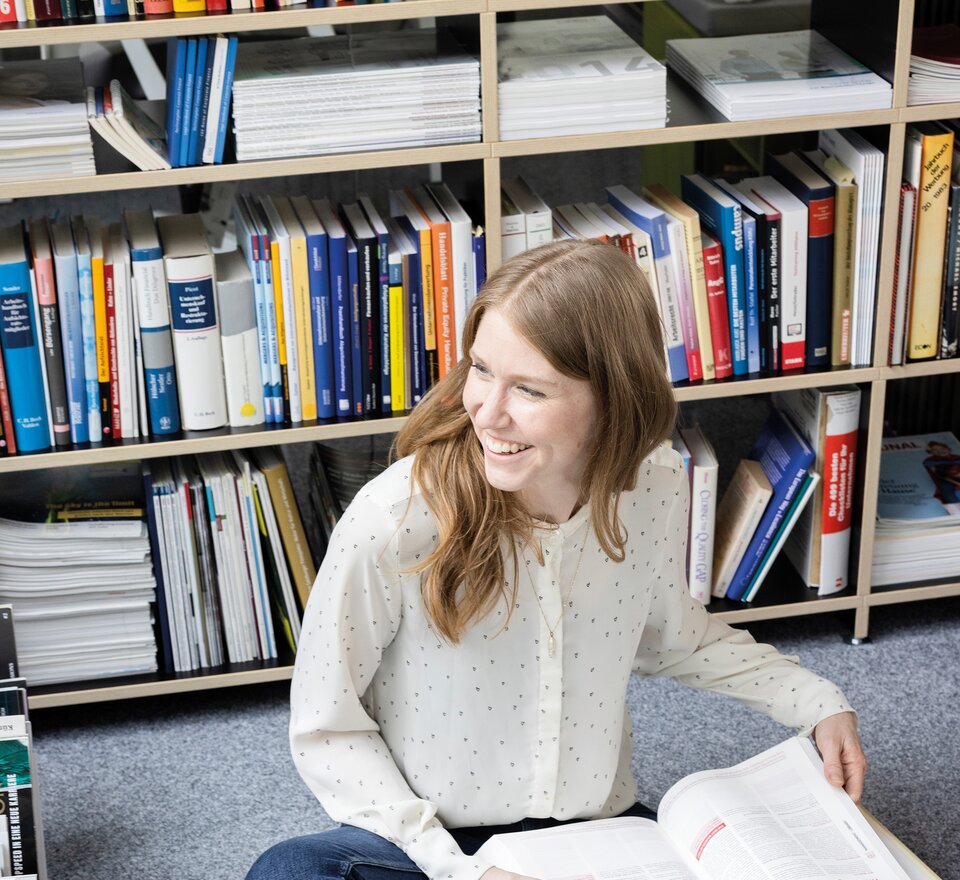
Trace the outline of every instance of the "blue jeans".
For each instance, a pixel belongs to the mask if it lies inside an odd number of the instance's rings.
[[[422,880],[423,874],[401,849],[374,833],[349,825],[342,825],[333,829],[284,841],[267,850],[254,864],[247,875],[246,880]],[[569,823],[547,818],[543,819],[527,819],[509,825],[470,827],[449,830],[466,855],[472,855],[492,834],[540,829]],[[639,802],[621,814],[656,819],[656,814]]]

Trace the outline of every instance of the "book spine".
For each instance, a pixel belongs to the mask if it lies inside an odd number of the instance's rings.
[[[431,240],[433,256],[434,292],[439,378],[443,378],[453,369],[456,359],[455,320],[452,284],[450,230],[449,223],[433,223],[431,227]]]
[[[292,271],[289,238],[271,241],[275,309],[277,324],[278,347],[283,385],[284,421],[298,422],[302,420],[299,380],[299,371],[292,283]]]
[[[363,415],[365,402],[364,387],[365,352],[362,328],[364,324],[363,315],[363,298],[360,290],[359,271],[359,257],[356,244],[349,242],[347,253],[347,269],[348,281],[351,349],[350,353],[352,385],[351,389],[352,415]]]
[[[104,437],[112,437],[112,424],[110,400],[110,366],[106,311],[106,279],[105,264],[102,257],[92,258],[92,282],[95,328],[95,345],[97,362],[98,404],[101,432]]]
[[[701,380],[703,376],[702,363],[694,310],[692,278],[692,274],[687,256],[682,222],[670,223],[669,229],[671,236],[671,254],[673,258],[673,276],[677,283],[677,308],[687,368],[687,377],[691,382]],[[631,241],[622,240],[620,245],[630,257]]]
[[[429,230],[418,231],[414,230],[413,234],[419,237],[420,246],[419,253],[421,277],[421,297],[420,301],[422,312],[424,335],[425,379],[425,391],[434,385],[438,379],[438,334],[435,305],[434,286],[433,253]]]
[[[694,461],[691,468],[691,509],[690,534],[688,552],[688,582],[692,598],[707,604],[711,597],[713,549],[716,507],[717,477],[717,467],[702,467]]]
[[[487,271],[486,260],[486,253],[485,234],[483,229],[478,228],[473,235],[473,249],[477,291],[479,292],[486,280]]]
[[[54,440],[57,446],[70,445],[69,411],[67,398],[56,289],[52,259],[34,259],[34,267],[42,335],[42,346],[46,371],[46,379],[53,421]]]
[[[309,270],[309,257],[305,236],[297,235],[290,239],[293,304],[299,378],[300,404],[301,420],[310,421],[317,419],[317,395],[314,359],[314,353]]]
[[[956,357],[958,353],[958,321],[960,321],[960,184],[952,184],[951,189],[945,263],[945,278],[941,309],[939,358],[943,359]]]
[[[6,455],[15,455],[17,450],[13,414],[5,370],[2,357],[0,357],[0,427],[2,427],[3,443],[3,450]]]
[[[273,257],[272,250],[267,235],[259,235],[259,270],[260,268],[267,336],[268,355],[270,368],[270,397],[272,401],[273,421],[278,424],[284,422],[284,386],[281,367],[279,339],[274,290],[272,261]]]
[[[34,4],[35,12],[36,21],[53,21],[62,19],[60,0],[35,0]]]
[[[406,274],[408,293],[409,314],[408,318],[409,324],[411,387],[411,403],[416,405],[428,391],[427,379],[426,350],[424,336],[423,301],[419,255],[415,253],[408,255],[408,270]]]
[[[211,123],[209,112],[216,47],[217,41],[215,37],[207,37],[206,41],[207,45],[205,56],[203,79],[201,89],[200,108],[196,144],[192,145],[192,156],[193,164],[201,164],[203,146],[205,142],[207,130]]]
[[[317,417],[321,419],[333,418],[336,414],[334,399],[335,382],[333,364],[333,346],[331,336],[331,304],[330,275],[327,252],[327,235],[314,234],[307,237],[309,269],[314,364],[317,405]]]
[[[377,235],[377,250],[379,274],[379,326],[378,341],[380,356],[380,412],[385,415],[392,413],[392,403],[393,385],[392,381],[391,316],[389,250],[390,246],[389,234],[384,232]]]
[[[191,13],[204,12],[206,8],[206,4],[205,0],[172,0],[173,13]]]
[[[106,17],[115,17],[126,16],[128,13],[128,8],[126,0],[103,0],[103,15]]]
[[[371,238],[357,239],[357,271],[358,295],[360,299],[360,346],[362,354],[362,404],[364,415],[380,411],[380,398],[379,297],[378,262],[376,254],[376,240]]]
[[[151,469],[149,463],[143,463],[142,468],[142,477],[144,489],[144,503],[148,536],[151,552],[150,556],[156,585],[155,617],[159,633],[158,646],[160,656],[159,665],[163,672],[171,672],[175,670],[171,635],[170,618],[168,610],[167,585],[162,564],[163,554],[161,533],[158,527],[157,507]]]
[[[835,196],[824,197],[808,201],[808,231],[806,321],[805,357],[807,366],[824,366],[830,364],[831,358],[830,345],[833,308],[832,301],[834,266],[834,248]]]
[[[208,39],[200,36],[197,40],[195,71],[193,79],[190,119],[189,126],[184,126],[188,131],[187,145],[184,157],[186,165],[192,166],[198,164],[200,126],[203,115],[207,72],[209,68],[207,64]]]
[[[187,39],[170,37],[167,41],[166,48],[167,55],[166,72],[166,108],[167,156],[172,168],[179,167],[180,147],[180,139],[182,135],[182,112],[184,97],[184,83],[187,48]]]
[[[182,92],[183,94],[182,105],[178,112],[181,118],[180,125],[179,152],[178,167],[187,167],[190,163],[190,134],[193,116],[193,110],[195,91],[195,82],[197,75],[197,51],[198,39],[192,37],[187,39],[187,45]]]
[[[256,308],[252,281],[218,281],[217,286],[228,421],[231,426],[248,426],[264,424],[264,417],[259,357]]]
[[[722,252],[719,242],[714,242],[703,248],[703,263],[708,312],[710,321],[716,379],[722,379],[731,376],[733,372],[730,339],[730,329]]]
[[[332,335],[334,391],[336,415],[343,416],[353,415],[352,388],[352,363],[351,354],[352,348],[350,310],[350,295],[346,243],[344,238],[328,238],[330,265],[331,328]]]
[[[219,327],[213,285],[213,259],[209,255],[179,258],[164,257],[170,301],[174,352],[178,375],[191,377],[193,381],[179,383],[182,425],[185,430],[203,430],[225,426],[227,419],[226,401]]]
[[[90,439],[86,408],[86,397],[82,333],[79,298],[79,282],[77,270],[76,256],[55,256],[59,291],[61,342],[65,365],[66,386],[71,440],[75,443],[87,443]]]
[[[78,254],[78,275],[80,315],[83,351],[83,362],[85,382],[85,409],[88,426],[88,437],[95,442],[101,440],[101,428],[97,371],[96,334],[94,312],[92,266],[90,256],[87,252]]]
[[[767,355],[765,367],[768,371],[775,372],[779,371],[781,363],[781,340],[780,335],[781,301],[781,220],[767,218],[764,225],[763,272],[763,304],[765,313],[766,335],[762,349]]]
[[[0,4],[0,23],[16,22],[21,19],[18,18],[18,4],[12,0],[3,0]],[[25,14],[23,20],[25,20]]]
[[[302,607],[305,607],[316,573],[316,567],[311,556],[305,532],[285,464],[281,462],[261,469],[267,481],[270,498],[276,518],[287,561]]]
[[[780,247],[780,349],[782,370],[801,369],[805,366],[806,350],[806,282],[808,227],[807,212],[805,209],[782,213]]]
[[[144,0],[144,6],[145,14],[150,15],[163,15],[172,13],[173,9],[172,0]]]
[[[908,339],[908,358],[915,360],[935,358],[939,349],[939,320],[942,289],[947,212],[950,192],[949,184],[952,162],[953,133],[939,135],[923,135],[919,184],[917,188],[918,204],[913,263],[913,272]]]
[[[161,247],[131,250],[131,262],[140,328],[150,432],[156,436],[179,432],[181,427],[169,310]]]
[[[222,95],[219,107],[217,134],[215,148],[214,163],[222,164],[228,127],[237,50],[238,44],[238,37],[234,35],[228,38]]]
[[[743,279],[745,310],[745,322],[747,342],[747,355],[748,373],[759,372],[761,368],[759,285],[759,251],[757,237],[757,221],[741,208],[741,220],[743,231],[743,260],[744,268]]]
[[[388,288],[390,337],[390,400],[391,412],[402,412],[406,409],[405,370],[404,362],[407,350],[407,344],[404,331],[404,292],[401,277],[392,280]]]
[[[122,426],[120,400],[119,366],[116,310],[115,268],[112,262],[105,260],[104,267],[104,291],[107,349],[107,357],[109,365],[109,407],[108,414],[112,436],[117,439],[122,439]]]
[[[848,366],[851,360],[852,307],[853,295],[857,188],[853,185],[837,185],[835,200],[834,262],[832,311],[831,364],[835,366]]]

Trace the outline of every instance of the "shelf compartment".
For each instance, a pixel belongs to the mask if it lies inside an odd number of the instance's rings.
[[[769,582],[762,585],[754,602],[746,603],[724,599],[713,599],[707,609],[719,619],[731,624],[737,624],[845,610],[855,610],[863,603],[852,587],[832,596],[819,597],[816,590],[806,587],[792,571],[781,577],[784,564],[782,558],[774,566],[767,578]]]
[[[292,677],[293,666],[287,657],[281,660],[232,664],[212,670],[173,674],[159,673],[121,678],[38,686],[30,689],[29,708],[34,710],[117,700],[182,693],[220,688],[288,680]]]
[[[392,21],[429,17],[475,14],[486,10],[487,0],[414,0],[409,2],[334,8],[304,8],[181,17],[147,18],[135,20],[108,21],[104,20],[84,24],[29,26],[0,31],[0,48],[70,44],[140,38],[144,39],[213,34],[224,31],[235,32],[263,31],[311,26]]]
[[[226,428],[203,432],[184,432],[184,436],[169,440],[137,441],[130,440],[116,444],[60,451],[53,450],[46,452],[0,458],[0,474],[52,468],[83,466],[105,463],[115,463],[237,449],[279,445],[396,432],[406,423],[406,415],[372,419],[298,425],[265,430],[262,426],[247,428]]]
[[[198,166],[160,171],[135,171],[103,174],[76,178],[56,178],[47,180],[0,183],[0,196],[7,199],[162,187],[224,181],[235,181],[319,174],[335,172],[478,160],[489,157],[489,145],[474,143],[350,153]]]

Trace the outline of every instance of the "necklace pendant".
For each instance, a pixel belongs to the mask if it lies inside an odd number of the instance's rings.
[[[547,647],[548,651],[548,657],[552,658],[555,656],[556,648],[556,642],[554,634],[551,632],[549,636]]]

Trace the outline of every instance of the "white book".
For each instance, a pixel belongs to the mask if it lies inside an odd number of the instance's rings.
[[[688,371],[692,354],[700,362],[700,346],[694,305],[693,276],[687,249],[685,226],[679,219],[667,213],[667,231],[670,242],[670,254],[671,264],[677,284],[677,304],[681,334],[687,357]]]
[[[202,599],[196,545],[191,522],[188,513],[192,506],[188,478],[181,459],[175,457],[171,462],[175,487],[175,502],[179,509],[176,518],[179,534],[179,547],[181,559],[181,570],[184,577],[192,627],[191,635],[197,649],[197,661],[200,668],[209,668],[211,664],[205,633],[204,608]]]
[[[160,478],[160,470],[156,463],[145,465],[145,474],[149,474],[152,485],[151,497],[145,499],[145,503],[153,507],[158,551],[161,558],[153,558],[153,564],[161,573],[163,584],[163,608],[158,609],[159,614],[166,614],[174,671],[186,671],[189,667],[182,659],[179,630],[176,624],[178,613],[176,609],[171,567],[168,556],[168,543],[166,536],[161,498],[166,489]]]
[[[739,184],[781,214],[780,281],[781,366],[785,370],[804,366],[805,357],[807,280],[808,212],[806,206],[784,186],[770,176],[747,178]]]
[[[133,322],[134,359],[136,375],[136,392],[139,435],[144,438],[149,437],[149,422],[147,406],[147,394],[144,371],[142,332],[138,302],[136,296],[132,294],[131,299]]]
[[[501,254],[503,263],[526,250],[526,223],[524,215],[502,189],[501,191]]]
[[[164,254],[164,261],[170,298],[175,362],[178,376],[190,379],[178,383],[182,425],[185,430],[202,430],[221,427],[227,423],[227,409],[219,324],[215,291],[215,267],[200,215],[173,215],[159,218],[158,227]]]
[[[216,157],[216,153],[221,105],[224,100],[229,100],[229,96],[224,97],[224,90],[229,39],[221,34],[215,36],[210,89],[206,112],[207,118],[207,125],[201,151],[201,163],[206,164],[214,164]],[[211,49],[208,43],[208,54]]]
[[[906,316],[908,312],[913,272],[913,260],[917,197],[916,187],[912,186],[901,189],[901,206],[898,230],[897,260],[895,298],[893,314],[890,365],[902,365],[904,358],[906,334]]]
[[[77,253],[84,370],[85,380],[85,408],[87,415],[89,437],[93,443],[102,440],[102,424],[100,412],[99,389],[93,292],[92,261],[93,255],[87,226],[82,217],[76,215],[71,222]]]
[[[713,577],[713,552],[717,499],[718,463],[714,450],[698,424],[688,428],[681,428],[680,433],[690,451],[690,522],[688,546],[688,583],[691,595],[703,603],[710,602]]]
[[[552,241],[552,210],[522,177],[504,180],[501,187],[524,218],[526,242],[526,248],[530,249]]]
[[[153,465],[154,475],[155,497],[159,514],[158,521],[158,539],[163,536],[160,542],[168,616],[168,622],[175,654],[174,661],[175,670],[181,672],[196,669],[196,649],[187,626],[188,616],[176,535],[178,531],[173,514],[175,488],[168,462],[160,460]]]
[[[221,325],[221,341],[226,389],[228,421],[233,426],[259,425],[264,423],[263,398],[260,365],[260,352],[253,278],[242,254],[238,250],[215,254],[218,307]]]

